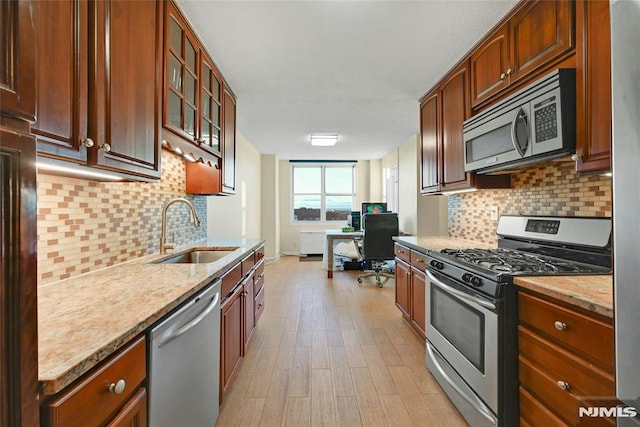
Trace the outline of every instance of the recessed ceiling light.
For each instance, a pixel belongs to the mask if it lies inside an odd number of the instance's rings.
[[[338,134],[311,134],[310,139],[311,145],[318,146],[332,146],[336,144],[338,140]]]

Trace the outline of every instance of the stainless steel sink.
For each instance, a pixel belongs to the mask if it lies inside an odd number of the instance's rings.
[[[155,263],[164,264],[187,263],[194,264],[214,262],[233,252],[238,248],[234,247],[226,247],[224,248],[196,249],[176,255],[167,259],[153,262]]]

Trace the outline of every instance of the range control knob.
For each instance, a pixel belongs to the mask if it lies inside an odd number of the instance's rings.
[[[430,265],[434,268],[439,269],[437,270],[441,270],[444,268],[444,264],[442,262],[434,260],[432,260],[431,262],[430,260]]]
[[[482,285],[483,283],[482,279],[478,277],[474,276],[472,277],[471,278],[471,284],[476,287],[478,287]]]
[[[472,275],[468,273],[464,273],[462,277],[462,280],[467,283],[469,283],[471,281]]]

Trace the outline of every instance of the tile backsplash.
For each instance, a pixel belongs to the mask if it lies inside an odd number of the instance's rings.
[[[205,197],[185,195],[185,170],[183,160],[170,152],[162,151],[162,179],[154,183],[128,182],[97,182],[79,178],[63,177],[38,173],[38,267],[39,285],[49,283],[124,262],[134,258],[158,252],[161,232],[161,210],[164,203],[174,197],[185,197],[194,203],[201,224],[197,229],[190,222],[189,209],[183,204],[175,204],[169,208],[167,218],[167,233],[170,240],[175,231],[177,246],[207,238],[207,205]]]
[[[501,190],[486,190],[449,196],[448,201],[448,232],[451,237],[468,239],[493,244],[497,242],[496,230],[497,222],[490,219],[489,208],[498,205],[499,215],[529,215],[578,216],[610,217],[612,212],[612,195],[611,178],[599,175],[580,176],[575,171],[575,165],[572,161],[531,167],[521,172],[512,175],[512,188]]]

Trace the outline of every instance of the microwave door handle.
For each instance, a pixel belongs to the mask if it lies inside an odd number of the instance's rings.
[[[426,270],[426,273],[429,278],[435,285],[448,292],[460,298],[472,303],[479,305],[483,307],[491,310],[495,310],[496,306],[492,303],[487,301],[482,300],[473,296],[458,290],[446,284],[439,280],[428,270]]]
[[[511,137],[512,143],[516,151],[519,153],[520,157],[524,157],[528,143],[528,140],[524,149],[520,146],[517,136],[516,131],[516,127],[519,120],[523,115],[526,119],[526,115],[525,110],[521,107],[519,107],[512,121],[511,126]],[[527,131],[527,136],[529,133]]]

